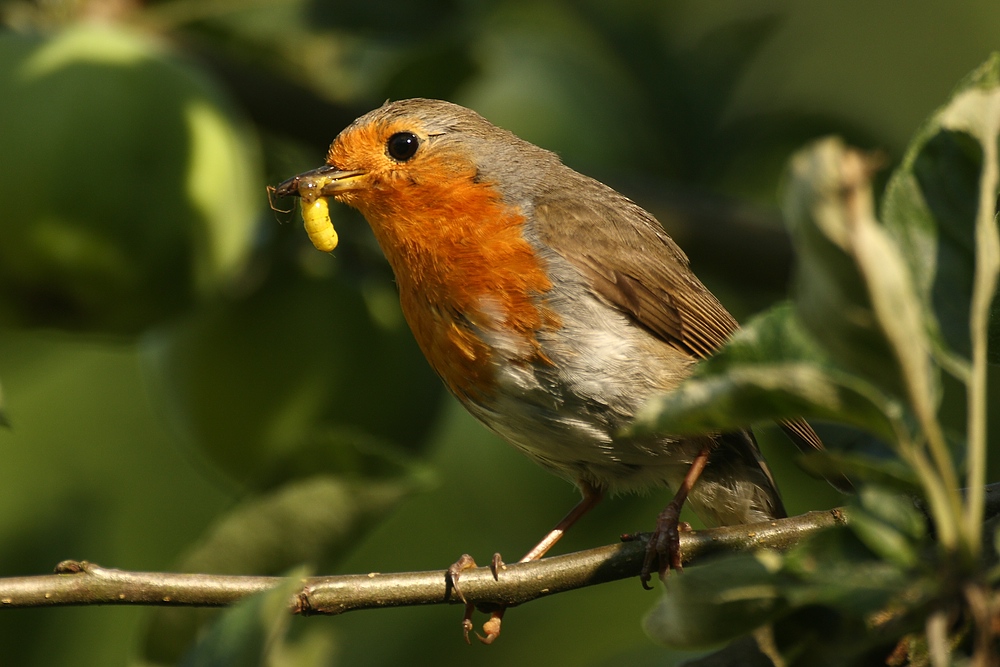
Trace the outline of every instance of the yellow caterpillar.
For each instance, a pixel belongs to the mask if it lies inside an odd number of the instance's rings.
[[[300,192],[301,196],[301,209],[304,222],[304,227],[313,245],[322,252],[332,252],[338,245],[338,236],[330,220],[328,203],[325,197],[316,197],[306,188],[302,188]]]
[[[336,179],[326,174],[308,173],[287,180],[276,187],[267,186],[268,196],[272,209],[278,211],[273,202],[273,196],[286,197],[298,194],[301,199],[301,210],[305,230],[310,240],[317,249],[323,252],[332,252],[338,246],[338,236],[330,219],[328,201],[322,194],[324,187]]]

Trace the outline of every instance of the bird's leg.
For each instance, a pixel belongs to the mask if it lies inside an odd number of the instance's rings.
[[[580,482],[580,486],[583,497],[559,522],[545,537],[522,557],[518,562],[527,562],[540,559],[558,542],[568,529],[600,502],[603,497],[603,493],[588,483]]]
[[[542,539],[518,561],[522,563],[541,559],[561,538],[570,527],[600,502],[603,497],[603,492],[588,483],[580,481],[579,484],[583,497]],[[469,643],[469,632],[472,628],[471,616],[476,605],[467,602],[459,586],[459,576],[462,571],[478,566],[469,554],[463,554],[455,563],[448,568],[446,575],[446,583],[466,605],[465,613],[462,624],[466,642]],[[483,624],[484,635],[476,635],[484,644],[490,644],[499,636],[502,620],[506,607],[502,607],[491,612],[491,618]],[[493,556],[490,566],[494,579],[498,580],[498,572],[504,565],[499,552]]]
[[[683,504],[708,462],[713,444],[710,440],[703,447],[693,461],[673,498],[658,516],[656,529],[647,544],[644,562],[640,577],[644,589],[651,590],[649,584],[654,560],[658,560],[660,576],[664,575],[669,568],[682,571],[682,566],[679,542],[679,518]]]

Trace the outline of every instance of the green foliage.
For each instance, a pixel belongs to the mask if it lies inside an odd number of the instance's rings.
[[[220,291],[246,264],[258,218],[253,193],[260,191],[261,177],[255,140],[215,84],[195,68],[141,34],[121,27],[80,25],[43,38],[0,33],[0,97],[9,101],[0,107],[0,154],[0,196],[6,204],[0,223],[0,322],[9,325],[55,326],[86,331],[134,333],[190,307],[199,298]]]
[[[862,483],[849,511],[850,529],[821,535],[788,553],[736,557],[707,566],[696,576],[679,577],[646,622],[651,635],[674,646],[722,642],[769,621],[787,665],[864,664],[915,634],[930,652],[973,653],[968,637],[977,636],[976,657],[987,662],[995,647],[989,615],[977,610],[968,591],[981,586],[995,553],[982,554],[989,324],[1000,271],[1000,235],[997,228],[997,197],[1000,192],[1000,54],[995,55],[961,83],[947,105],[930,117],[890,180],[882,209],[885,225],[876,219],[871,184],[872,158],[848,148],[839,139],[822,139],[793,156],[786,191],[786,217],[798,252],[793,301],[756,319],[675,393],[657,400],[643,417],[642,428],[679,431],[727,428],[796,414],[853,424],[886,440],[894,460],[826,457],[824,470],[857,475]],[[946,373],[961,383],[967,420],[964,432],[948,439],[939,414]],[[930,616],[957,613],[942,632],[919,638]],[[926,509],[926,517],[897,489],[903,478]],[[875,481],[896,480],[891,490]],[[964,600],[964,611],[956,611],[956,600]]]
[[[906,135],[953,81],[994,44],[995,7],[908,12],[868,2],[829,11],[823,4],[722,5],[598,0],[372,2],[172,0],[144,3],[2,0],[0,43],[0,377],[3,381],[0,441],[7,493],[0,494],[0,575],[40,573],[68,556],[125,568],[279,572],[305,561],[322,573],[443,567],[466,550],[479,558],[524,551],[574,500],[573,490],[518,457],[453,406],[442,412],[442,392],[402,323],[388,270],[363,224],[334,208],[343,243],[331,257],[310,248],[295,212],[271,212],[262,186],[317,165],[338,129],[387,98],[434,95],[465,104],[624,191],[656,214],[690,255],[697,272],[738,316],[762,307],[784,286],[789,252],[775,214],[705,196],[716,191],[773,206],[775,183],[790,150],[829,132],[900,155]],[[8,613],[0,627],[5,663],[107,665],[138,659],[241,664],[663,664],[683,659],[649,644],[638,621],[649,599],[629,581],[512,609],[501,642],[484,652],[461,644],[455,607],[397,610],[288,622],[281,597],[252,602],[224,616],[185,609],[87,608]],[[848,422],[894,443],[901,432],[923,446],[904,367],[876,317],[878,311],[852,253],[832,243],[807,212],[796,241],[823,260],[805,268],[797,303],[767,312],[642,427],[705,428],[796,414]],[[695,569],[669,581],[686,640],[715,641],[773,617],[776,645],[815,658],[864,655],[892,641],[844,642],[889,595],[902,590],[933,609],[940,591],[920,588],[943,558],[893,493],[921,491],[921,474],[904,458],[879,459],[863,448],[812,457],[803,465],[816,472],[846,471],[861,484],[855,529],[838,531],[787,555]],[[930,121],[882,196],[881,227],[914,279],[909,308],[922,314],[924,330],[912,342],[932,349],[924,396],[946,413],[957,399],[965,423],[965,376],[977,368],[968,313],[983,311],[971,297],[983,142],[954,119]],[[559,545],[565,551],[606,543],[623,530],[647,529],[665,499],[659,494],[604,503]],[[777,450],[767,452],[789,507],[799,510],[841,502],[833,491],[791,478],[796,472]],[[944,435],[959,471],[969,436],[960,428]],[[953,532],[956,545],[968,543],[972,516]],[[848,306],[864,317],[842,322],[835,310]],[[712,626],[713,599],[724,612],[724,624]],[[430,466],[442,482],[430,489],[423,471]],[[650,621],[651,633],[665,639],[663,622]],[[972,87],[990,93],[989,74]]]
[[[335,647],[328,636],[314,631],[292,639],[288,635],[292,618],[289,612],[290,600],[301,585],[301,579],[307,574],[303,569],[290,575],[284,584],[264,593],[257,594],[226,610],[182,658],[177,664],[181,667],[223,667],[233,665],[258,665],[262,667],[318,667],[329,665]]]
[[[989,204],[984,200],[996,185],[997,175],[986,167],[995,159],[1000,97],[996,94],[998,69],[987,63],[960,86],[953,102],[933,116],[918,133],[886,189],[882,212],[885,228],[898,242],[911,269],[918,291],[924,302],[931,330],[943,339],[939,343],[940,353],[970,359],[972,354],[970,325],[977,272],[983,270],[983,253],[996,244],[994,228],[979,217],[989,212]],[[990,333],[995,338],[996,323]]]
[[[786,612],[789,606],[776,579],[776,566],[781,564],[781,557],[766,551],[754,554],[734,557],[702,567],[692,568],[682,576],[671,577],[666,580],[662,601],[650,612],[645,621],[646,630],[654,639],[667,645],[697,648],[717,644],[746,633]]]
[[[239,300],[218,300],[172,325],[146,336],[144,349],[150,386],[180,431],[230,477],[251,488],[263,489],[324,472],[375,477],[406,473],[423,447],[442,395],[440,383],[427,366],[403,322],[394,294],[389,296],[395,316],[389,323],[380,322],[356,286],[341,280],[312,280],[300,272],[275,271],[269,281],[250,296]],[[390,414],[371,408],[375,396],[380,404],[395,406]]]
[[[684,384],[678,390],[651,400],[640,413],[632,427],[633,432],[664,431],[679,433],[696,433],[766,422],[779,418],[803,417],[842,421],[868,430],[883,437],[893,437],[893,423],[885,416],[899,409],[893,399],[863,379],[841,370],[819,344],[809,336],[790,304],[783,304],[752,320],[718,353],[697,368],[693,381]]]

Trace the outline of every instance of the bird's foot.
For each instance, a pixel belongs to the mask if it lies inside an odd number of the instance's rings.
[[[647,543],[644,562],[640,575],[640,580],[644,589],[651,590],[650,581],[654,563],[658,564],[657,571],[662,579],[671,568],[679,572],[683,570],[679,539],[680,531],[691,531],[691,526],[685,522],[679,521],[681,503],[670,502],[658,516],[656,529]]]
[[[478,640],[484,644],[489,645],[493,643],[500,635],[502,619],[507,607],[502,607],[499,609],[492,611],[490,617],[483,625],[483,634],[475,633]],[[470,645],[469,635],[474,626],[471,617],[475,605],[466,605],[466,609],[462,624],[465,642]]]
[[[464,554],[446,570],[446,597],[450,597],[450,592],[454,591],[455,596],[465,604],[465,610],[462,622],[463,633],[466,643],[471,643],[469,634],[474,628],[471,618],[475,610],[475,604],[468,602],[460,587],[459,581],[462,571],[478,567],[473,557],[468,554]],[[477,638],[485,644],[491,644],[499,636],[505,607],[492,611],[490,619],[483,624],[484,635],[476,634]],[[499,571],[504,564],[500,554],[495,553],[489,566],[495,580],[499,581]]]

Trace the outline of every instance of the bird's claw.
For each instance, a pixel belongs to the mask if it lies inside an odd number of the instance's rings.
[[[471,619],[475,609],[475,604],[467,601],[459,586],[459,579],[462,572],[479,566],[470,554],[464,554],[446,570],[446,600],[450,595],[451,590],[465,606],[462,625],[464,639],[467,644],[471,644],[469,633],[473,630],[474,625]],[[492,612],[490,618],[483,625],[484,634],[475,633],[477,638],[483,643],[488,645],[493,643],[499,636],[505,607]],[[494,553],[489,566],[495,580],[499,582],[499,571],[505,566],[500,553]]]
[[[474,625],[471,619],[471,617],[475,609],[474,605],[466,603],[464,614],[462,621],[463,635],[465,643],[471,645],[469,634],[473,629]]]
[[[691,531],[691,526],[685,522],[679,522],[680,507],[670,502],[657,519],[657,527],[647,543],[644,561],[640,576],[641,585],[647,590],[653,590],[649,583],[653,569],[653,562],[658,564],[658,573],[662,579],[671,568],[679,572],[683,570],[679,536],[681,531]]]
[[[459,579],[462,571],[478,567],[475,561],[470,554],[463,554],[457,561],[448,567],[445,577],[446,581],[445,599],[450,598],[450,593],[453,591],[456,597],[464,603],[468,604],[459,584]]]
[[[475,633],[475,635],[480,642],[486,645],[492,644],[500,635],[502,620],[505,608],[503,608],[492,612],[490,617],[483,625],[483,630],[484,634]],[[471,619],[475,606],[467,603],[462,623],[464,640],[467,644],[471,644],[469,634],[473,629],[474,625]]]
[[[493,575],[495,581],[499,581],[499,572],[505,565],[499,552],[496,552],[493,556],[489,567]]]

